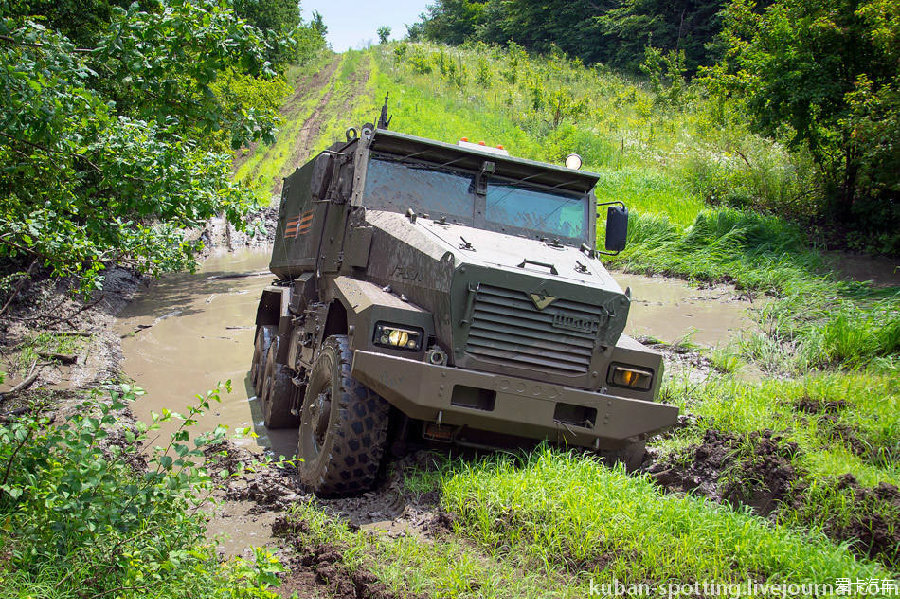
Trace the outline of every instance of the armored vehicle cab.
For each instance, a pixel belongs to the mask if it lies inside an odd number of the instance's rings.
[[[623,334],[630,300],[604,268],[595,247],[597,174],[516,158],[495,149],[442,143],[367,125],[317,156],[284,180],[276,238],[270,268],[278,279],[261,293],[251,374],[268,428],[299,426],[299,477],[319,495],[340,495],[368,490],[374,482],[389,440],[394,447],[416,438],[491,446],[540,439],[571,446],[583,446],[640,461],[645,436],[675,423],[678,408],[655,402],[662,371],[662,357]],[[628,213],[622,205],[607,209],[607,250],[622,250]]]

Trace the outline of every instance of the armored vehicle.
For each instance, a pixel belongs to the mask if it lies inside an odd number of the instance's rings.
[[[590,448],[639,462],[645,436],[675,423],[678,408],[655,402],[662,372],[661,356],[623,334],[631,300],[604,268],[595,249],[597,203],[592,191],[599,178],[593,173],[514,157],[500,149],[464,142],[454,145],[387,130],[383,112],[378,124],[348,129],[346,141],[335,143],[284,180],[270,270],[278,279],[263,290],[256,318],[257,329],[250,375],[268,428],[299,427],[298,466],[300,479],[318,495],[333,496],[366,491],[374,484],[384,456],[410,442],[426,440],[494,447],[537,440]],[[628,211],[617,203],[607,206],[606,251],[623,250]]]

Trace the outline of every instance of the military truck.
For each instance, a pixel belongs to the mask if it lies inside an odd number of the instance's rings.
[[[321,497],[365,492],[375,483],[383,458],[411,442],[431,441],[494,447],[540,440],[588,448],[635,463],[643,456],[643,438],[676,422],[677,407],[655,403],[663,368],[661,356],[623,334],[631,299],[604,269],[599,256],[624,249],[628,210],[619,202],[607,205],[605,249],[595,249],[598,174],[514,157],[502,149],[466,142],[450,144],[387,130],[383,111],[379,124],[348,129],[345,141],[334,143],[284,180],[270,270],[278,279],[262,291],[256,318],[257,329],[250,374],[267,428],[300,427],[297,454],[300,480]]]

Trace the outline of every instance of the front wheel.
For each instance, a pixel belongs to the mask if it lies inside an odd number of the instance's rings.
[[[319,496],[339,496],[368,491],[375,483],[386,443],[389,418],[389,406],[385,400],[351,377],[350,370],[352,356],[347,335],[334,335],[326,339],[312,368],[302,407],[298,443],[298,474],[301,482]]]

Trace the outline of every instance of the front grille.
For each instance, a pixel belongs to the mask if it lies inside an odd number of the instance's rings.
[[[564,299],[557,299],[543,310],[539,310],[527,293],[480,284],[478,288],[465,352],[474,357],[510,366],[568,375],[585,373],[589,367],[599,328],[606,322],[606,310],[602,307]]]

